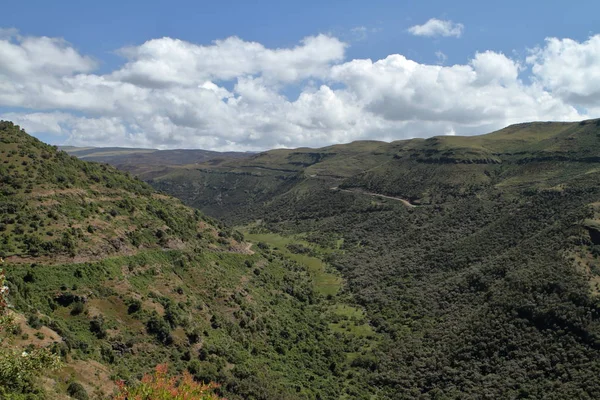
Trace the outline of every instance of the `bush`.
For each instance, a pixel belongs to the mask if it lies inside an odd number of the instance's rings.
[[[141,310],[142,306],[142,302],[140,300],[136,299],[131,299],[127,302],[128,306],[128,314],[132,314],[137,312]]]
[[[12,389],[19,389],[29,382],[32,377],[43,371],[47,372],[56,369],[60,367],[60,358],[52,353],[47,349],[34,349],[30,350],[18,349],[4,349],[0,353],[0,397]],[[0,269],[0,332],[6,331],[10,331],[13,325],[12,317],[8,315],[6,298],[8,295],[8,288],[5,284],[5,277],[4,272]],[[39,319],[35,315],[35,319],[39,324]]]
[[[75,302],[71,311],[71,315],[73,315],[73,316],[81,314],[85,309],[83,302],[78,301],[76,302]]]
[[[195,382],[193,378],[188,372],[184,372],[183,376],[170,378],[167,373],[168,369],[166,364],[156,366],[155,374],[144,376],[140,384],[133,387],[127,387],[123,381],[118,382],[119,390],[116,400],[123,400],[140,398],[158,400],[217,400],[221,399],[213,392],[219,386],[213,383],[205,384]],[[195,369],[198,365],[190,366]]]
[[[96,317],[90,321],[90,331],[95,334],[97,338],[102,339],[106,337],[107,333],[104,326],[104,321],[101,315],[100,317]]]
[[[89,398],[87,392],[82,385],[76,382],[71,382],[73,383],[70,383],[67,389],[67,393],[72,397],[78,400],[88,400]]]
[[[42,324],[39,318],[36,314],[30,314],[28,317],[27,322],[29,326],[35,329],[40,329],[42,326]]]
[[[169,324],[165,320],[161,318],[154,312],[149,319],[146,324],[146,328],[148,333],[153,335],[162,343],[168,345],[172,343],[173,339],[171,335],[171,329]]]

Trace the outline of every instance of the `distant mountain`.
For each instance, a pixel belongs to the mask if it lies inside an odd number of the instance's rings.
[[[200,208],[210,214],[237,223],[241,222],[232,213],[236,212],[250,220],[256,216],[246,209],[255,207],[265,209],[264,204],[273,202],[282,193],[289,197],[296,193],[335,187],[357,190],[404,198],[422,204],[443,202],[448,197],[462,196],[490,186],[500,186],[505,190],[527,187],[536,188],[551,187],[574,174],[584,174],[600,159],[599,132],[600,119],[574,123],[542,122],[519,124],[485,135],[466,137],[446,136],[390,142],[361,141],[315,149],[306,148],[273,150],[238,159],[215,160],[192,166],[171,165],[148,173],[140,171],[139,176],[156,187],[180,198],[187,204]]]
[[[60,149],[83,160],[112,164],[122,170],[130,172],[135,175],[145,175],[160,174],[165,172],[165,167],[176,166],[190,165],[207,162],[217,162],[227,159],[234,159],[250,157],[253,153],[243,152],[219,152],[196,149],[188,150],[184,149],[174,150],[164,150],[110,147],[104,148],[61,146]]]

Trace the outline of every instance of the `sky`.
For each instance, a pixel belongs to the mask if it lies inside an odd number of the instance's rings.
[[[199,148],[224,151],[255,151],[283,147],[316,147],[359,140],[394,140],[441,135],[472,135],[486,133],[514,123],[539,120],[566,121],[600,117],[600,4],[596,1],[387,1],[154,1],[19,1],[2,4],[4,18],[0,25],[0,119],[14,121],[31,134],[51,144],[161,148]]]

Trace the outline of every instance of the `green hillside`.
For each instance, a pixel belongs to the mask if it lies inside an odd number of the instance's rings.
[[[526,188],[544,189],[553,187],[571,179],[594,172],[600,159],[598,128],[599,119],[574,123],[530,123],[515,125],[486,135],[466,137],[447,136],[399,141],[390,143],[366,141],[315,149],[272,150],[243,159],[226,158],[218,162],[202,163],[198,165],[168,166],[160,172],[145,173],[141,165],[131,172],[156,187],[180,198],[189,205],[200,208],[209,214],[233,223],[248,222],[255,218],[254,209],[261,209],[279,195],[302,197],[306,192],[328,188],[363,191],[407,199],[417,204],[443,203],[449,197],[453,198],[473,194],[483,189],[497,188],[507,193]]]
[[[368,388],[358,368],[351,365],[351,356],[367,344],[366,339],[342,340],[332,321],[344,319],[329,312],[333,299],[320,291],[319,280],[327,275],[323,261],[327,251],[312,245],[311,257],[300,257],[291,251],[261,242],[256,245],[245,241],[243,235],[168,196],[156,193],[150,186],[108,165],[85,162],[34,139],[12,123],[1,121],[0,126],[0,250],[9,290],[9,302],[18,325],[9,332],[1,332],[0,351],[14,349],[28,351],[39,346],[49,348],[61,357],[64,367],[56,372],[43,372],[41,378],[4,381],[0,370],[0,398],[63,399],[75,382],[83,387],[89,398],[109,399],[119,378],[133,384],[157,364],[167,362],[173,372],[189,371],[198,380],[221,383],[220,393],[230,399],[299,399],[368,398],[376,388]],[[327,278],[339,286],[336,276]]]
[[[600,397],[600,387],[596,378],[600,370],[600,246],[600,122],[595,120],[572,123],[524,123],[485,135],[470,137],[439,137],[392,142],[360,142],[317,149],[276,150],[258,154],[247,159],[175,168],[162,175],[141,178],[214,216],[258,234],[303,240],[308,245],[337,250],[326,258],[346,282],[343,293],[345,305],[365,310],[364,320],[378,338],[370,343],[371,351],[352,355],[351,364],[380,398],[427,399],[532,398],[556,399]],[[342,333],[349,339],[356,326]]]

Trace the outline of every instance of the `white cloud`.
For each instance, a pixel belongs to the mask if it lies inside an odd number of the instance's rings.
[[[400,55],[391,55],[374,63],[370,60],[355,60],[332,68],[332,78],[344,83],[360,100],[365,109],[388,120],[397,121],[418,121],[441,122],[469,126],[492,123],[500,123],[505,124],[518,121],[554,118],[565,119],[577,118],[578,114],[574,108],[546,94],[541,88],[523,85],[517,78],[518,64],[501,54],[488,52],[477,54],[470,64],[447,67],[417,63]]]
[[[19,107],[25,111],[4,113],[0,118],[13,120],[33,133],[50,133],[68,138],[69,144],[106,146],[111,145],[168,148],[202,148],[220,150],[261,150],[276,147],[321,146],[361,139],[390,140],[446,134],[465,134],[484,133],[512,123],[530,120],[573,120],[583,118],[600,107],[600,79],[592,66],[600,51],[597,36],[583,43],[549,38],[544,46],[533,51],[525,65],[501,53],[486,51],[478,53],[467,63],[448,66],[419,63],[396,53],[375,61],[366,59],[344,60],[346,44],[328,35],[312,36],[289,48],[269,49],[261,44],[230,38],[205,46],[168,38],[156,39],[121,51],[127,58],[123,65],[105,74],[92,73],[96,63],[63,40],[50,38],[24,38],[10,32],[0,36],[0,106]],[[521,74],[531,66],[535,80],[523,80]],[[567,64],[559,59],[569,56],[573,61]]]
[[[119,70],[114,72],[111,77],[116,80],[123,81],[146,87],[159,87],[176,84],[189,85],[208,80],[230,80],[240,76],[260,74],[263,78],[283,82],[291,82],[314,76],[323,76],[331,64],[342,60],[346,45],[336,38],[321,34],[303,39],[300,45],[290,49],[267,49],[260,43],[248,42],[236,37],[215,41],[211,46],[204,46],[166,37],[148,41],[140,46],[121,49],[120,53],[130,60]]]
[[[503,54],[490,51],[486,51],[482,53],[477,53],[475,57],[470,63],[477,74],[477,80],[480,85],[498,84],[503,85],[510,85],[516,83],[518,80],[518,75],[521,68],[520,64],[507,57]]]
[[[448,37],[460,37],[462,34],[464,29],[464,25],[460,23],[455,23],[449,20],[441,20],[436,18],[432,18],[422,25],[416,25],[409,28],[408,32],[416,36],[435,37],[439,36]]]
[[[91,58],[82,56],[65,41],[59,38],[37,37],[20,37],[15,30],[1,30],[0,35],[0,74],[15,78],[26,78],[30,80],[38,80],[67,75],[80,72],[88,72],[94,69],[96,64]]]
[[[544,47],[534,49],[526,60],[532,66],[532,72],[545,87],[564,100],[579,105],[587,107],[600,107],[600,35],[596,35],[581,43],[571,39],[547,38]]]
[[[31,134],[40,133],[48,133],[58,135],[62,135],[70,131],[64,125],[73,118],[71,114],[60,112],[50,112],[46,113],[42,112],[26,113],[21,113],[11,112],[0,115],[1,119],[12,121],[18,125],[27,127],[27,132]]]

